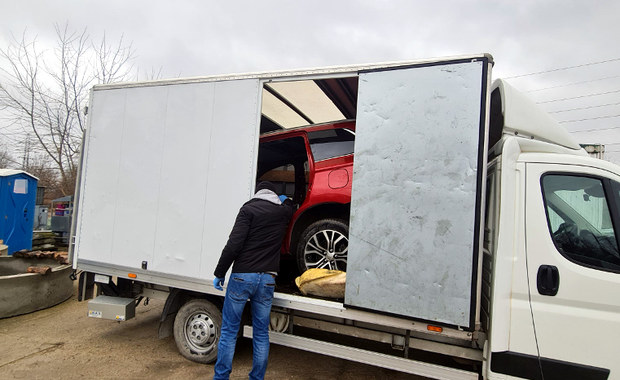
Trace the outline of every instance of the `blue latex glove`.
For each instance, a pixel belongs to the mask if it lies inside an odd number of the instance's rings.
[[[214,277],[213,284],[214,288],[221,291],[223,290],[223,286],[225,281],[225,278],[220,278],[216,277],[215,279]]]
[[[280,195],[279,198],[281,202],[283,202],[287,199],[289,198],[285,195]]]

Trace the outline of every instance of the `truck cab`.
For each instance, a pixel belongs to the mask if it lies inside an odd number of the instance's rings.
[[[619,227],[620,223],[620,179],[618,166],[588,156],[566,131],[506,83],[500,81],[495,84],[491,97],[491,145],[487,182],[487,195],[483,282],[482,323],[489,336],[486,355],[490,360],[490,378],[500,378],[499,374],[525,378],[565,379],[569,378],[594,379],[614,378],[620,370],[610,343],[620,339],[620,300],[617,296],[620,283]]]

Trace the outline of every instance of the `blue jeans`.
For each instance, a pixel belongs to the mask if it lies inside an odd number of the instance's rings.
[[[249,298],[251,305],[253,336],[253,365],[249,376],[249,380],[263,379],[267,368],[269,348],[269,333],[270,313],[275,287],[275,278],[269,273],[232,273],[227,287],[223,310],[223,318],[219,343],[217,359],[214,369],[214,380],[228,379],[232,369],[232,362],[242,315],[246,302]]]

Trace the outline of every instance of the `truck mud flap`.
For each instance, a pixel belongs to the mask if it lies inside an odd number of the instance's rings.
[[[94,282],[95,274],[93,273],[87,272],[83,272],[79,274],[78,291],[78,301],[84,301],[89,300],[93,298],[94,288],[95,280]]]

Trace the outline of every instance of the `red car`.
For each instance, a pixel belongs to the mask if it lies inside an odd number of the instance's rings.
[[[279,194],[286,194],[298,207],[290,223],[283,245],[283,252],[292,254],[296,257],[298,269],[302,272],[309,268],[321,268],[346,270],[348,243],[348,224],[350,211],[355,125],[354,121],[315,125],[264,134],[260,138],[257,179],[272,181],[278,188]]]

